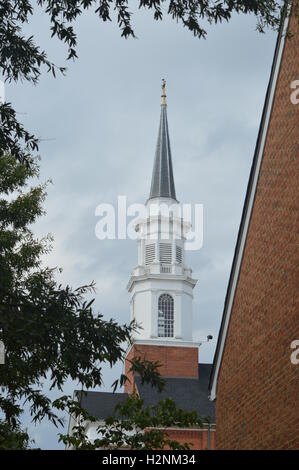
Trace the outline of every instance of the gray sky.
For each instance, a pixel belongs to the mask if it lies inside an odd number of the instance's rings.
[[[188,263],[199,280],[194,292],[194,339],[201,340],[211,333],[215,338],[211,343],[203,345],[200,351],[200,362],[212,362],[244,198],[272,61],[276,36],[272,31],[262,36],[255,31],[255,19],[251,17],[236,17],[228,24],[209,27],[207,41],[195,39],[191,33],[169,18],[157,24],[149,13],[137,13],[134,20],[137,39],[122,40],[115,24],[103,24],[91,13],[80,18],[77,29],[79,34],[78,61],[69,63],[66,77],[53,78],[45,74],[37,87],[22,83],[6,86],[6,100],[12,102],[19,114],[19,119],[43,141],[40,147],[42,180],[52,179],[46,203],[47,215],[34,227],[38,236],[50,232],[55,236],[53,251],[46,259],[47,265],[63,267],[61,281],[76,286],[95,280],[97,285],[96,306],[107,318],[113,317],[122,323],[129,322],[129,297],[126,286],[130,273],[137,260],[137,244],[133,241],[99,241],[93,234],[97,220],[94,214],[96,206],[103,202],[115,203],[118,195],[126,195],[129,202],[145,202],[148,196],[160,113],[161,78],[167,78],[168,117],[177,197],[182,202],[202,203],[204,207],[204,246],[200,251],[188,253]],[[49,41],[48,22],[45,16],[37,15],[28,29],[28,33],[35,34],[54,62],[63,65],[66,49],[55,40]],[[45,421],[39,426],[28,425],[37,445],[43,448],[57,448],[57,430]],[[121,367],[103,372],[106,391],[118,375]],[[69,383],[64,391],[71,394],[75,384]],[[23,422],[30,423],[26,414]]]

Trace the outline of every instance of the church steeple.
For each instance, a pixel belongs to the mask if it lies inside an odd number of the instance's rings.
[[[162,93],[160,122],[153,170],[150,195],[149,199],[160,197],[170,198],[176,200],[175,186],[174,183],[172,162],[168,127],[167,116],[166,94],[165,87],[166,83],[164,79],[162,81]]]
[[[145,348],[175,346],[179,347],[185,367],[189,360],[184,355],[183,351],[185,347],[187,356],[189,348],[194,349],[194,374],[197,375],[197,346],[193,341],[192,314],[192,306],[193,290],[197,281],[192,278],[192,272],[185,262],[185,241],[191,224],[182,218],[181,208],[176,198],[173,176],[166,111],[166,102],[165,83],[163,79],[162,90],[161,117],[151,191],[144,216],[137,221],[135,229],[138,234],[138,264],[133,270],[127,287],[131,297],[131,318],[142,328],[134,333],[134,342],[145,345]],[[173,363],[173,373],[176,374],[176,366],[177,358]]]

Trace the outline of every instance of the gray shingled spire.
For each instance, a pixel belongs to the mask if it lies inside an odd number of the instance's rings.
[[[165,82],[163,79],[162,91],[163,89],[161,108],[160,124],[156,149],[152,178],[150,195],[149,199],[160,197],[167,197],[176,200],[175,186],[174,183],[172,162],[169,135],[167,118],[165,86]]]

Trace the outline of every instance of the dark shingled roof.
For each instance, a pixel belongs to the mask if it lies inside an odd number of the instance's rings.
[[[140,396],[144,401],[145,406],[150,406],[156,404],[159,400],[167,398],[172,398],[179,407],[187,411],[196,411],[200,417],[210,417],[213,425],[215,422],[215,404],[208,399],[208,385],[212,364],[199,364],[199,379],[181,378],[165,378],[166,386],[160,394],[157,389],[148,384],[141,385],[141,380],[139,376],[135,376],[135,380],[138,392]],[[117,404],[125,400],[129,395],[125,393],[111,393],[94,391],[92,392],[83,392],[81,404],[86,411],[97,419],[104,419],[111,416]],[[75,395],[79,401],[81,392],[76,390]]]
[[[161,110],[160,123],[157,144],[154,164],[152,178],[150,195],[149,199],[160,197],[167,197],[176,200],[175,186],[174,183],[172,162],[169,135],[167,117],[166,104],[161,104]]]
[[[117,404],[124,401],[129,395],[125,393],[112,393],[104,392],[90,391],[88,392],[82,392],[82,398],[81,405],[89,414],[98,419],[105,419],[110,416],[111,416]],[[75,394],[78,400],[80,400],[81,391],[75,391]]]
[[[141,378],[136,375],[135,380],[138,392],[141,398],[143,399],[146,406],[156,404],[160,399],[171,398],[174,400],[177,406],[187,411],[196,411],[199,417],[210,417],[212,425],[216,422],[215,417],[215,404],[208,399],[208,387],[212,364],[199,364],[199,379],[185,378],[165,378],[166,384],[164,390],[160,393],[153,388],[148,384],[141,385]]]

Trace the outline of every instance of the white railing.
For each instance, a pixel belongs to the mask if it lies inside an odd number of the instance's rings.
[[[161,273],[171,273],[172,271],[172,267],[169,265],[161,265]]]

